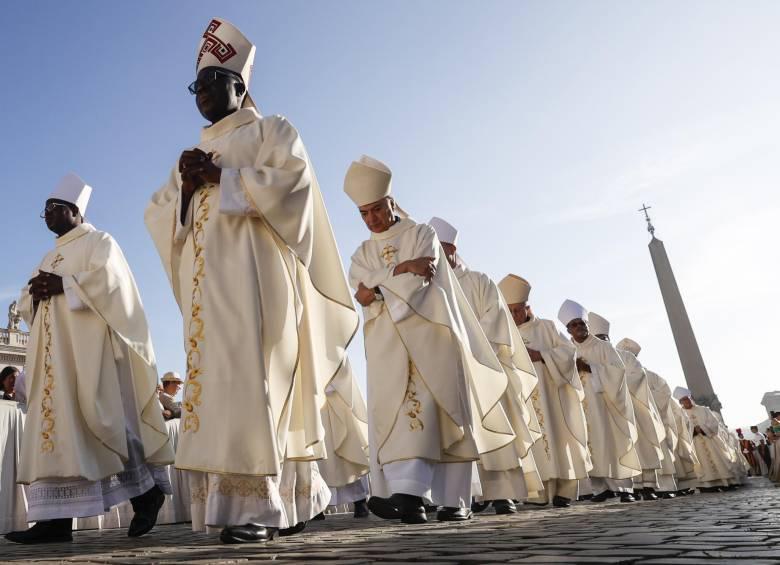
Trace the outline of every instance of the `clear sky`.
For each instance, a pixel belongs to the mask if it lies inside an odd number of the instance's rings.
[[[161,186],[182,149],[197,142],[202,121],[185,86],[194,78],[196,44],[212,15],[235,22],[258,46],[251,92],[264,114],[285,114],[300,131],[312,157],[345,261],[368,233],[341,187],[349,163],[365,152],[390,164],[396,199],[420,221],[439,215],[461,228],[460,252],[470,266],[499,279],[511,270],[531,280],[533,308],[541,317],[554,318],[563,299],[571,298],[612,320],[614,340],[630,335],[644,347],[639,359],[675,386],[684,381],[646,245],[649,239],[637,209],[646,201],[674,267],[708,369],[730,427],[763,421],[762,393],[780,388],[772,354],[777,306],[780,141],[780,74],[778,70],[780,2],[392,1],[297,2],[146,0],[111,2],[5,2],[1,67],[3,241],[0,247],[0,306],[2,313],[54,241],[37,214],[61,175],[73,169],[95,188],[88,219],[117,238],[134,270],[151,324],[160,370],[184,370],[181,320],[154,247],[143,225],[143,211],[150,194]],[[359,338],[350,349],[358,377],[365,386],[363,343]]]

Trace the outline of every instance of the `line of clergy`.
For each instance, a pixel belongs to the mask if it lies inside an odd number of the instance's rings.
[[[441,521],[467,520],[491,503],[498,513],[515,513],[516,501],[565,508],[580,496],[598,502],[617,495],[625,503],[639,495],[649,500],[737,485],[743,476],[732,443],[716,416],[681,390],[682,408],[674,401],[667,382],[638,362],[639,345],[628,338],[612,345],[607,321],[568,299],[557,314],[569,337],[531,311],[529,282],[511,273],[498,283],[467,266],[458,254],[458,231],[441,218],[418,224],[396,202],[391,169],[366,155],[349,165],[343,186],[370,234],[355,252],[345,274],[317,178],[300,135],[287,118],[261,115],[248,92],[256,47],[231,23],[215,17],[200,37],[191,92],[207,126],[200,131],[200,141],[180,154],[163,186],[151,196],[144,218],[182,317],[182,340],[187,368],[175,454],[157,399],[157,368],[146,315],[130,268],[116,240],[85,220],[92,189],[77,174],[67,174],[46,201],[42,217],[56,238],[22,291],[18,306],[31,330],[25,372],[27,415],[17,479],[27,488],[31,528],[6,535],[10,541],[29,544],[72,541],[71,519],[98,515],[128,499],[135,513],[127,534],[133,538],[151,531],[170,487],[165,466],[172,464],[188,473],[193,530],[216,534],[225,543],[262,542],[299,533],[329,505],[355,503],[355,514],[422,525],[432,512]],[[361,306],[367,368],[367,406],[355,381],[346,351],[361,324],[355,301]]]

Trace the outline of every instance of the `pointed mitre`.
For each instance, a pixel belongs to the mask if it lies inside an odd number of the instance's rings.
[[[62,178],[57,186],[48,198],[61,200],[76,205],[82,216],[85,216],[88,203],[93,189],[88,185],[77,175],[73,173],[68,173]]]
[[[523,278],[513,274],[508,274],[497,284],[507,304],[515,304],[527,302],[530,294],[531,286],[528,281]]]
[[[610,327],[610,322],[603,317],[591,311],[588,314],[588,323],[590,331],[593,335],[609,335]]]
[[[589,322],[588,311],[583,306],[572,300],[566,299],[559,310],[558,317],[559,321],[566,327],[570,321],[577,319],[581,319],[586,322]]]
[[[440,242],[443,243],[448,243],[457,247],[458,233],[459,233],[457,229],[446,221],[438,217],[432,217],[428,223],[435,231]]]
[[[358,207],[373,203],[391,194],[391,186],[392,172],[383,162],[363,154],[358,161],[353,161],[346,174],[344,185],[344,191]]]
[[[687,397],[692,399],[692,394],[690,390],[686,388],[678,386],[674,389],[673,396],[676,400],[680,400]]]
[[[616,348],[628,351],[637,356],[638,356],[641,350],[641,346],[635,341],[631,339],[626,337],[621,340],[617,343]]]
[[[220,18],[213,18],[208,25],[199,44],[196,65],[196,73],[207,67],[216,67],[228,70],[240,75],[247,91],[243,104],[244,107],[255,105],[248,92],[256,50],[255,46],[232,23]]]

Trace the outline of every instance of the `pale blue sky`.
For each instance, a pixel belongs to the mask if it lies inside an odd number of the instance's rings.
[[[193,79],[196,44],[211,16],[222,16],[239,26],[258,46],[251,92],[264,113],[283,113],[297,126],[312,156],[344,260],[368,234],[341,186],[350,161],[366,152],[393,168],[395,197],[419,220],[439,215],[461,228],[461,254],[472,267],[499,278],[511,270],[533,282],[532,301],[537,314],[553,319],[562,300],[572,298],[612,320],[614,340],[628,335],[644,345],[640,359],[676,386],[684,381],[646,247],[648,239],[638,207],[651,203],[658,236],[666,242],[708,368],[729,426],[746,425],[765,418],[759,402],[764,391],[780,389],[773,359],[778,269],[779,172],[780,80],[778,70],[780,6],[777,2],[584,2],[457,1],[221,2],[144,0],[124,3],[97,1],[5,3],[3,48],[0,57],[4,87],[0,93],[4,132],[1,152],[4,235],[0,260],[0,306],[3,311],[53,241],[38,214],[49,191],[66,171],[74,170],[96,188],[88,211],[91,222],[116,236],[134,270],[151,323],[160,370],[184,370],[180,317],[142,218],[148,196],[162,184],[183,147],[196,143],[202,121],[185,86]],[[358,338],[351,351],[358,378],[365,383],[362,343]]]

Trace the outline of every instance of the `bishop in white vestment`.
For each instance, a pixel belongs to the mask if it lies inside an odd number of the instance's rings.
[[[670,403],[670,408],[675,420],[677,436],[677,442],[675,450],[675,477],[678,484],[678,493],[685,495],[693,494],[698,482],[698,477],[701,472],[699,460],[695,449],[692,423],[681,406],[674,398]]]
[[[662,424],[664,428],[664,438],[661,444],[663,455],[661,466],[657,471],[658,491],[663,498],[673,498],[678,489],[675,478],[675,465],[678,436],[674,413],[671,405],[675,404],[671,394],[671,390],[666,381],[657,374],[643,366],[647,377],[647,382]],[[616,347],[619,351],[627,351],[638,358],[641,348],[637,342],[628,338],[624,338],[617,343]]]
[[[485,274],[469,269],[460,258],[457,252],[458,231],[442,218],[433,217],[428,224],[433,227],[442,246],[445,257],[453,270],[471,308],[507,374],[508,385],[501,402],[517,437],[515,442],[497,451],[481,455],[477,465],[481,494],[477,498],[491,502],[497,514],[508,514],[516,511],[513,501],[539,497],[544,488],[543,479],[537,469],[531,449],[542,437],[540,426],[533,408],[531,399],[536,392],[538,381],[531,361],[496,283]]]
[[[197,80],[189,86],[201,114],[212,124],[202,129],[197,147],[184,151],[165,185],[153,195],[144,219],[160,255],[182,315],[187,366],[176,467],[190,471],[193,529],[220,528],[223,543],[266,541],[281,527],[283,534],[294,533],[326,507],[331,496],[315,462],[328,456],[321,413],[326,401],[326,390],[346,361],[346,347],[357,329],[358,321],[321,193],[309,158],[298,131],[282,116],[262,117],[247,92],[256,48],[231,23],[215,17],[202,35],[197,58]]]
[[[739,483],[734,471],[734,465],[728,448],[720,435],[720,422],[717,417],[708,407],[695,404],[690,391],[678,386],[673,393],[683,409],[683,413],[692,426],[693,442],[700,465],[697,481],[697,486],[701,492],[717,492]]]
[[[539,318],[534,315],[528,302],[531,286],[525,279],[510,273],[499,282],[499,287],[534,365],[539,380],[538,387],[531,398],[533,407],[542,431],[542,440],[533,445],[534,459],[545,481],[542,503],[552,502],[555,507],[568,507],[577,496],[578,481],[586,479],[593,466],[588,446],[588,431],[583,406],[584,390],[576,365],[576,347],[556,329],[553,321]]]
[[[430,226],[412,221],[396,206],[391,194],[391,172],[386,165],[367,156],[351,164],[345,179],[345,191],[354,202],[372,235],[353,254],[349,277],[363,310],[367,368],[372,497],[369,502],[370,511],[386,519],[399,518],[408,523],[427,522],[424,502],[445,507],[437,513],[440,520],[464,520],[470,518],[471,480],[472,463],[483,453],[499,450],[515,441],[515,435],[500,402],[508,386],[505,374],[442,253],[436,234]]]
[[[633,478],[642,474],[642,468],[636,448],[638,436],[630,393],[625,376],[625,367],[618,353],[610,343],[597,338],[589,331],[587,310],[574,301],[566,300],[559,311],[558,318],[567,329],[577,350],[577,365],[585,394],[584,405],[588,431],[589,446],[593,464],[590,479],[594,502],[601,502],[618,492],[622,502],[633,502]]]
[[[626,379],[634,412],[638,436],[636,444],[636,448],[642,468],[642,474],[633,479],[635,494],[649,500],[658,500],[655,492],[658,488],[658,472],[661,468],[664,456],[662,445],[666,438],[665,429],[650,389],[646,372],[634,354],[625,349],[615,348],[625,367]],[[593,312],[589,312],[588,321],[591,333],[600,339],[611,342],[609,335],[610,325],[608,320]]]
[[[71,540],[71,519],[100,515],[115,505],[130,499],[135,512],[128,535],[141,536],[153,527],[170,486],[163,465],[173,462],[173,451],[156,397],[157,372],[150,334],[139,294],[129,267],[116,241],[108,234],[83,221],[92,189],[73,173],[65,176],[47,201],[44,216],[48,228],[58,236],[53,250],[46,254],[23,292],[18,305],[31,333],[27,351],[26,388],[28,411],[22,442],[18,481],[28,485],[28,520],[38,523],[29,530],[7,534],[9,540],[21,543],[33,543]]]

